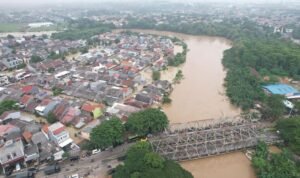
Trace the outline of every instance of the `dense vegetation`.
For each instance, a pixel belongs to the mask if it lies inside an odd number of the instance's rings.
[[[295,118],[283,119],[278,121],[277,123],[277,127],[280,132],[281,137],[282,137],[290,150],[299,155],[300,155],[300,117],[293,117]]]
[[[32,56],[31,57],[30,62],[35,63],[37,63],[43,61],[43,59],[39,56],[34,55]]]
[[[146,135],[150,133],[157,133],[163,131],[168,125],[168,119],[164,112],[160,111],[162,110],[156,109],[151,108],[149,109],[143,110],[136,113],[131,114],[128,118],[126,125],[127,130],[132,133],[139,135]]]
[[[17,105],[16,107],[16,102],[12,100],[5,100],[1,102],[0,105],[0,114],[1,116],[4,112],[16,109],[18,109]]]
[[[61,32],[52,34],[52,38],[56,39],[65,40],[73,40],[88,39],[93,36],[106,32],[110,31],[111,29],[115,28],[113,24],[104,24],[90,20],[86,19],[81,19],[74,21],[70,21],[69,24],[68,30]]]
[[[190,173],[185,170],[177,163],[173,161],[165,159],[159,155],[151,151],[150,143],[146,142],[139,142],[131,147],[126,154],[126,158],[123,165],[118,166],[115,173],[113,174],[113,178],[157,178],[191,178],[193,177]]]
[[[155,71],[157,70],[154,71],[153,69],[152,74],[152,79],[155,81],[160,79],[161,75],[160,71]]]
[[[109,120],[107,120],[103,122],[98,126],[93,129],[90,136],[91,142],[94,146],[94,147],[103,149],[111,146],[115,146],[123,142],[124,133],[125,131],[124,126],[118,117],[114,117]]]
[[[259,143],[257,147],[256,146],[255,154],[252,158],[252,164],[254,167],[257,173],[258,178],[298,178],[300,175],[298,171],[297,170],[296,164],[290,159],[290,156],[288,152],[284,151],[281,153],[273,154],[269,153],[268,148],[268,146],[264,143]]]
[[[58,121],[58,120],[55,115],[51,112],[47,115],[46,119],[48,123],[52,124]]]
[[[300,27],[297,27],[293,29],[293,33],[292,34],[293,38],[300,39]]]

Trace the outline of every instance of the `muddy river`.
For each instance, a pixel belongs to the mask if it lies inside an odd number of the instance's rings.
[[[216,37],[196,36],[186,35],[177,33],[143,30],[133,30],[140,32],[168,36],[175,36],[185,41],[188,46],[189,52],[188,50],[186,63],[178,68],[169,68],[169,70],[162,73],[162,79],[172,80],[179,69],[183,70],[184,78],[179,84],[174,86],[174,90],[171,95],[172,104],[163,107],[171,123],[182,123],[192,121],[210,119],[222,119],[223,116],[237,116],[241,111],[230,104],[225,94],[223,85],[226,74],[221,62],[224,50],[231,48],[231,42],[223,38]],[[181,164],[182,166],[193,174],[195,178],[255,178],[255,174],[250,162],[243,152],[236,152],[230,154],[183,162]],[[180,51],[176,46],[175,51]]]
[[[240,110],[230,104],[225,94],[225,90],[223,85],[226,72],[222,65],[222,58],[224,50],[231,48],[231,42],[223,38],[216,37],[196,36],[187,35],[169,32],[163,32],[144,30],[137,30],[141,32],[169,36],[175,36],[185,41],[188,47],[186,63],[178,68],[169,68],[169,70],[162,73],[162,79],[172,80],[175,76],[176,72],[180,69],[183,71],[184,79],[178,84],[174,86],[174,90],[171,95],[172,103],[163,107],[163,109],[166,113],[171,123],[182,123],[191,121],[213,119],[218,119],[225,117],[235,116],[239,114]],[[175,49],[175,51],[180,51],[180,49]]]

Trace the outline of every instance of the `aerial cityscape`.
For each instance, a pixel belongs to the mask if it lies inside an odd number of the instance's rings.
[[[19,178],[236,178],[300,178],[300,0],[257,0],[253,1],[217,0],[171,0],[161,1],[157,0],[137,1],[58,0],[2,0],[0,6],[0,177]]]

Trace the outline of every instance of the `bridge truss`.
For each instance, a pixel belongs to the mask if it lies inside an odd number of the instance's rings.
[[[213,121],[202,121],[183,124],[179,124],[171,125],[162,135],[149,139],[153,150],[163,156],[176,161],[188,160],[222,154],[255,146],[260,140],[265,142],[268,144],[273,144],[280,141],[280,140],[277,134],[267,129],[263,128],[260,124],[248,122],[244,120],[235,120],[230,121],[226,120],[225,122],[214,123]]]

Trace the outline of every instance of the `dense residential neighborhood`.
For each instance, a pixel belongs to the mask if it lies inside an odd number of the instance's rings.
[[[41,36],[7,37],[1,38],[3,70],[5,74],[1,75],[3,79],[1,90],[1,102],[9,100],[15,101],[15,109],[3,112],[0,117],[1,123],[0,128],[2,151],[1,165],[4,173],[10,170],[17,165],[23,168],[45,163],[51,160],[58,161],[64,159],[64,154],[80,154],[79,144],[84,140],[89,140],[92,129],[111,116],[117,116],[125,123],[130,114],[162,102],[163,94],[172,92],[172,83],[166,80],[158,80],[153,82],[140,73],[144,70],[160,70],[167,65],[167,58],[174,56],[174,45],[170,38],[134,33],[112,33],[108,32],[91,38],[100,42],[98,46],[92,47],[84,53],[80,53],[77,49],[86,47],[86,41],[82,40],[76,41],[68,41],[52,40]],[[47,55],[53,51],[56,55],[64,54],[64,59],[51,59]],[[38,56],[39,61],[33,61],[32,56]],[[21,62],[13,62],[9,59],[16,59]],[[10,61],[12,63],[7,66],[6,61]],[[17,69],[23,63],[24,67]],[[68,128],[73,128],[70,134]],[[18,53],[13,53],[12,48]],[[70,50],[76,51],[71,54]]]

